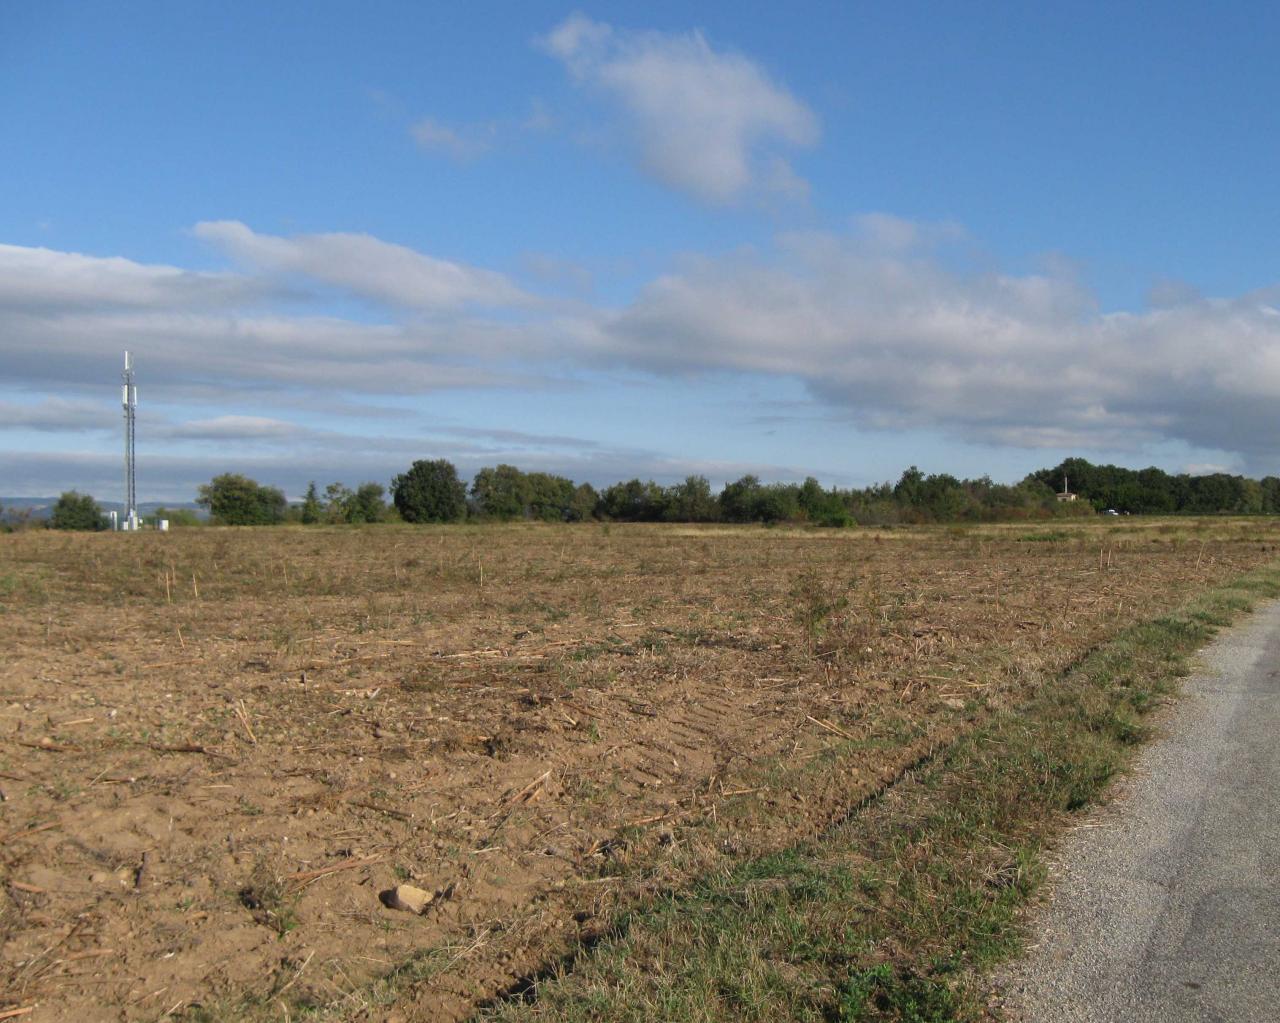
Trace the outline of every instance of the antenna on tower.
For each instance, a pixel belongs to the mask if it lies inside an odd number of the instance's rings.
[[[131,355],[129,351],[124,352],[124,371],[122,375],[122,402],[125,426],[125,496],[122,528],[131,531],[139,529],[136,498],[135,449],[137,390],[135,385]]]

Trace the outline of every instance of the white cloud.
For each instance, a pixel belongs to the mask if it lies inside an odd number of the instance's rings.
[[[1191,476],[1200,476],[1220,474],[1236,474],[1239,470],[1220,463],[1186,463],[1181,470]]]
[[[565,62],[577,74],[585,74],[588,69],[587,55],[594,55],[604,51],[614,37],[612,28],[606,24],[595,22],[580,13],[575,13],[567,18],[541,41],[543,48],[549,53]]]
[[[194,226],[194,234],[249,266],[273,273],[300,274],[368,298],[398,306],[426,310],[452,309],[472,305],[493,306],[518,305],[529,298],[500,273],[429,256],[404,246],[389,243],[366,234],[332,233],[284,237],[258,233],[239,221],[205,221]]]
[[[338,397],[420,394],[446,389],[494,389],[539,386],[539,379],[510,365],[516,357],[549,358],[552,339],[529,328],[458,315],[437,322],[365,323],[342,318],[229,311],[220,315],[166,310],[77,310],[37,316],[0,307],[0,355],[9,385],[66,393],[72,390],[95,392],[118,377],[122,349],[134,350],[142,402],[146,405],[162,394],[210,404],[239,399],[260,400],[297,391],[329,392]]]
[[[236,415],[225,415],[199,420],[191,420],[163,429],[162,436],[167,439],[213,441],[269,441],[296,440],[313,432],[294,423],[272,417]]]
[[[76,401],[53,397],[47,397],[37,402],[19,402],[0,400],[0,429],[26,430],[42,432],[75,432],[88,430],[117,429],[120,423],[119,408],[104,402]]]
[[[544,285],[556,289],[563,289],[580,296],[590,295],[594,287],[594,277],[590,269],[581,263],[561,258],[546,252],[527,252],[521,258],[521,266],[525,273]]]
[[[1173,307],[1197,302],[1204,297],[1194,286],[1186,282],[1167,277],[1162,277],[1153,283],[1146,294],[1147,304],[1153,307]]]
[[[955,225],[928,225],[875,216],[858,219],[851,231],[787,233],[766,250],[686,257],[619,307],[529,300],[496,316],[477,313],[459,294],[509,293],[506,280],[444,273],[445,281],[463,281],[428,309],[403,300],[388,306],[386,323],[261,307],[274,275],[289,267],[318,281],[317,302],[354,287],[337,255],[363,252],[394,267],[405,252],[411,267],[457,266],[364,236],[340,236],[335,248],[214,224],[213,235],[251,253],[259,276],[208,274],[38,250],[3,249],[10,266],[20,267],[27,289],[0,289],[0,352],[9,392],[0,397],[0,431],[112,428],[119,421],[113,398],[121,348],[137,351],[143,405],[184,403],[188,421],[174,427],[152,419],[153,439],[336,447],[333,437],[317,438],[290,420],[325,415],[338,436],[344,406],[447,389],[482,391],[565,387],[587,370],[661,389],[663,377],[728,373],[803,382],[815,411],[862,427],[931,430],[968,441],[1020,448],[1132,450],[1173,441],[1197,448],[1185,457],[1272,469],[1274,408],[1280,399],[1280,288],[1223,300],[1185,296],[1178,304],[1136,312],[1101,313],[1094,297],[1063,264],[1030,275],[969,268],[949,246],[964,235]],[[537,452],[537,442],[501,432],[523,424],[499,420],[485,425],[497,447]],[[420,296],[427,286],[391,270],[382,288]],[[69,398],[103,394],[101,409]],[[466,432],[453,432],[452,449],[465,453]],[[38,393],[59,395],[59,401],[25,400]]]
[[[461,129],[452,127],[433,118],[427,117],[419,120],[409,127],[410,133],[419,146],[425,150],[439,152],[461,162],[473,160],[492,149],[497,133],[496,124],[471,125]]]
[[[1017,276],[955,269],[931,250],[939,231],[873,219],[859,235],[788,235],[771,256],[740,252],[716,259],[689,260],[680,270],[653,280],[630,306],[594,324],[596,358],[621,359],[654,373],[741,372],[799,378],[816,398],[862,426],[887,429],[930,428],[973,442],[1029,448],[1076,446],[1128,451],[1166,439],[1237,452],[1274,451],[1270,425],[1280,393],[1280,320],[1267,293],[1135,313],[1100,314],[1092,297],[1067,270]]]
[[[854,217],[853,223],[856,230],[869,248],[884,253],[902,253],[917,252],[966,239],[966,233],[961,226],[951,221],[932,223],[916,221],[881,212],[871,212]]]
[[[700,32],[673,34],[619,31],[575,13],[540,41],[544,51],[561,60],[576,80],[614,98],[624,112],[642,167],[663,183],[710,203],[730,203],[755,190],[774,190],[793,197],[807,193],[807,186],[777,150],[814,145],[819,135],[818,119],[811,109],[776,82],[758,64],[743,55],[713,49]]]
[[[801,479],[792,467],[764,462],[716,461],[666,456],[644,449],[618,448],[575,453],[533,450],[520,445],[479,445],[433,437],[403,438],[353,438],[334,435],[334,446],[313,444],[296,449],[240,449],[204,454],[147,453],[140,466],[139,489],[145,501],[191,501],[198,487],[223,472],[240,472],[267,484],[282,487],[289,498],[299,500],[312,480],[322,484],[336,480],[352,485],[369,480],[386,483],[420,457],[446,458],[455,463],[463,480],[470,479],[480,467],[508,462],[530,471],[548,471],[602,486],[635,476],[664,483],[677,482],[692,474],[706,475],[715,486],[750,473],[769,480]],[[104,502],[120,501],[120,457],[114,452],[19,452],[0,449],[0,479],[6,480],[4,496],[27,497],[54,495],[72,485]]]
[[[508,117],[453,125],[431,116],[422,117],[409,125],[408,134],[422,150],[443,155],[459,163],[469,163],[482,157],[501,147],[507,147],[524,137],[546,133],[556,127],[556,119],[543,100],[534,96],[529,102],[528,113],[521,117]]]
[[[535,97],[530,101],[529,112],[522,121],[520,125],[521,130],[528,133],[539,134],[552,130],[556,124],[556,119],[547,105],[542,99]]]
[[[0,308],[34,310],[94,306],[147,307],[203,307],[243,303],[266,294],[268,290],[261,282],[237,274],[193,272],[166,265],[142,264],[120,257],[99,257],[47,249],[0,244]]]

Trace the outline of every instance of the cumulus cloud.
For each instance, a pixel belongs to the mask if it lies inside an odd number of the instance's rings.
[[[299,274],[373,300],[407,308],[427,310],[452,309],[467,306],[505,306],[522,304],[529,297],[500,273],[434,257],[365,234],[333,233],[284,237],[255,232],[240,221],[207,221],[196,224],[193,234],[248,266],[273,273]]]
[[[623,31],[575,13],[539,41],[544,51],[561,61],[576,81],[611,98],[621,108],[642,168],[664,184],[714,204],[730,203],[755,190],[778,191],[790,196],[803,195],[808,189],[778,150],[814,145],[819,135],[819,120],[812,110],[745,55],[713,49],[700,32],[677,34]]]
[[[658,374],[732,371],[798,378],[819,401],[862,426],[881,429],[932,428],[969,441],[1027,448],[1079,446],[1123,450],[1166,439],[1243,453],[1270,450],[1269,425],[1280,390],[1280,317],[1270,292],[1133,313],[1100,313],[1092,295],[1066,270],[1020,275],[954,269],[934,248],[949,232],[922,226],[916,233],[878,219],[854,234],[789,236],[771,254],[745,253],[695,260],[649,284],[631,305],[595,323],[594,351]]]

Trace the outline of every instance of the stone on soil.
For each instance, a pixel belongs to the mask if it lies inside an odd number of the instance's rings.
[[[389,893],[386,899],[386,903],[389,908],[398,909],[420,915],[436,898],[435,894],[412,885],[403,884],[398,886]]]

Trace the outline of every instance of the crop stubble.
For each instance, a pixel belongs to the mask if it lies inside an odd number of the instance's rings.
[[[340,1015],[456,1017],[593,936],[612,908],[724,864],[818,833],[961,732],[1040,685],[1120,629],[1274,557],[1275,527],[1261,519],[1205,523],[1075,525],[1046,533],[1025,527],[838,532],[627,526],[229,530],[93,536],[29,533],[0,537],[0,882],[0,1010],[36,1005],[29,1020],[155,1019],[167,1012],[280,1015],[301,1004],[327,1005]],[[421,918],[384,908],[378,894],[405,880],[441,895]]]

